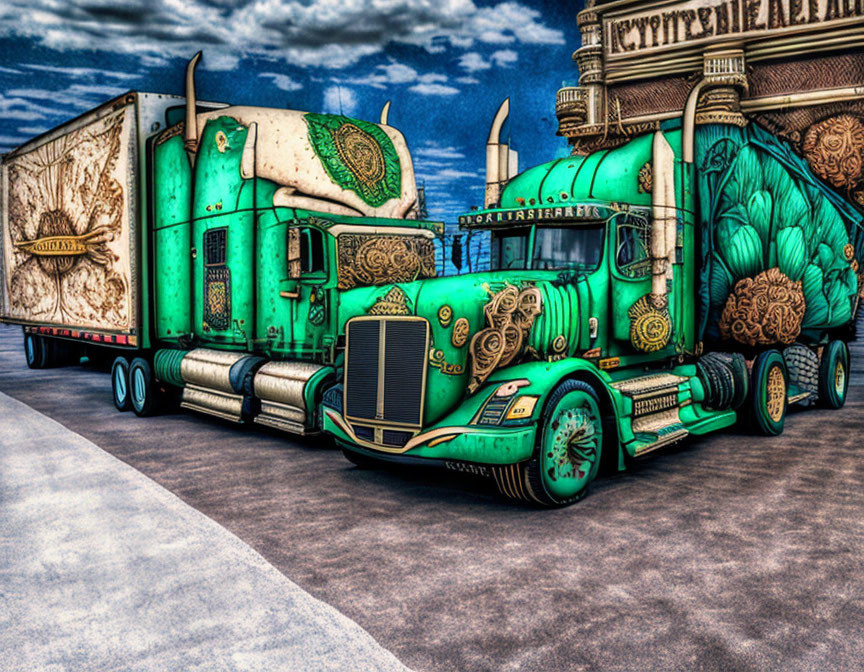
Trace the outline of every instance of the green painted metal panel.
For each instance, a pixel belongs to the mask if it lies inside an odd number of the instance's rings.
[[[240,167],[248,130],[231,117],[221,117],[207,122],[201,135],[195,169],[195,192],[193,202],[193,246],[195,253],[193,264],[194,330],[201,342],[247,349],[254,338],[254,241],[253,180],[242,178]]]
[[[183,336],[192,334],[191,265],[191,167],[180,135],[175,135],[155,147],[153,171],[154,257],[154,286],[155,334],[157,339],[163,341],[174,341]]]

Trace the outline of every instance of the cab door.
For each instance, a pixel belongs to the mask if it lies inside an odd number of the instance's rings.
[[[288,276],[280,285],[280,298],[291,302],[290,348],[297,354],[324,354],[332,345],[327,338],[331,311],[329,290],[331,249],[333,245],[333,236],[306,220],[300,220],[300,224],[287,229],[287,257]]]
[[[609,249],[613,252],[610,262],[610,291],[612,328],[609,348],[611,356],[631,355],[641,351],[634,346],[632,328],[633,320],[631,313],[639,310],[639,302],[651,293],[651,261],[649,251],[651,227],[648,218],[622,212],[611,220]]]

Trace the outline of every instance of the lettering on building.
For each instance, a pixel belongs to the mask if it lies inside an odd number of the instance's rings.
[[[651,50],[659,50],[730,37],[760,36],[764,33],[797,27],[815,26],[841,21],[853,21],[864,16],[864,0],[687,0],[671,6],[631,14],[608,17],[604,20],[605,43],[608,56],[624,56]]]

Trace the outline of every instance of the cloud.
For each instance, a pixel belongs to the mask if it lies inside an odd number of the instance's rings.
[[[423,95],[430,95],[449,96],[459,94],[460,90],[454,87],[435,83],[419,83],[408,88],[411,91]]]
[[[121,72],[94,68],[82,67],[67,67],[25,63],[20,66],[35,71],[56,73],[76,78],[95,78],[99,77],[123,80],[133,80],[141,77],[140,73]]]
[[[389,63],[377,66],[374,71],[362,77],[357,77],[346,80],[349,84],[364,85],[383,90],[392,86],[417,83],[424,84],[442,84],[448,81],[448,76],[442,73],[432,72],[421,74],[415,69],[407,65],[393,61]]]
[[[470,76],[464,76],[462,77],[458,77],[455,81],[459,83],[469,85],[478,84],[481,82],[477,78]]]
[[[92,50],[95,45],[105,51],[138,57],[143,66],[167,65],[173,57],[187,59],[198,49],[205,49],[204,68],[219,70],[234,68],[240,56],[254,55],[283,60],[300,67],[319,66],[342,68],[355,64],[363,57],[381,52],[390,43],[411,44],[439,54],[449,46],[467,50],[478,44],[564,44],[564,32],[544,24],[540,12],[513,0],[479,8],[472,0],[344,0],[336,2],[297,0],[248,0],[242,4],[212,0],[130,0],[111,2],[62,2],[58,0],[6,0],[0,7],[0,37],[25,37],[53,50]]]
[[[460,57],[459,62],[460,66],[469,72],[475,72],[492,68],[490,63],[483,58],[478,52],[467,52]]]
[[[349,88],[333,85],[324,90],[323,103],[324,111],[335,114],[339,114],[350,115],[356,112],[358,102],[356,94],[354,90]]]
[[[295,81],[288,76],[283,74],[270,72],[266,72],[259,74],[259,77],[272,79],[274,86],[280,90],[290,92],[297,91],[303,88],[303,85]]]
[[[14,94],[0,92],[0,118],[9,120],[32,121],[45,119],[52,115],[57,116],[67,116],[65,112],[55,109],[47,108],[42,104]]]
[[[0,66],[0,73],[13,74],[23,74],[23,72],[19,70],[2,66]]]
[[[448,76],[440,73],[426,73],[418,78],[420,82],[425,83],[442,83],[448,81]]]
[[[518,60],[518,53],[510,49],[501,50],[495,51],[491,56],[492,61],[499,67],[507,67],[517,62]]]
[[[36,136],[46,132],[51,129],[46,126],[22,126],[17,128],[17,132],[31,136]]]
[[[24,136],[16,136],[0,135],[0,146],[10,147],[10,148],[19,146],[25,143],[25,142],[31,138]]]
[[[431,141],[427,141],[424,145],[414,151],[414,155],[436,159],[446,159],[457,160],[464,159],[466,155],[452,146],[441,146]]]
[[[465,179],[472,180],[483,179],[485,184],[485,171],[468,171],[451,168],[446,168],[435,172],[423,175],[423,179],[430,183],[445,183],[457,180]]]
[[[74,84],[61,90],[51,90],[26,87],[7,90],[9,96],[27,100],[33,105],[32,101],[47,101],[59,105],[64,105],[84,109],[93,107],[110,99],[125,93],[128,89],[108,85],[86,84]],[[41,104],[33,106],[37,109],[42,109]],[[8,116],[0,111],[0,117]],[[65,114],[56,110],[55,114]]]

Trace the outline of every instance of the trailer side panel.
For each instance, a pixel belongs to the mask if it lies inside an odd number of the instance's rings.
[[[7,156],[2,165],[3,206],[0,221],[2,252],[0,317],[3,321],[136,336],[140,333],[136,271],[137,218],[135,211],[137,129],[134,95],[121,102],[104,106],[62,134],[43,137]]]

